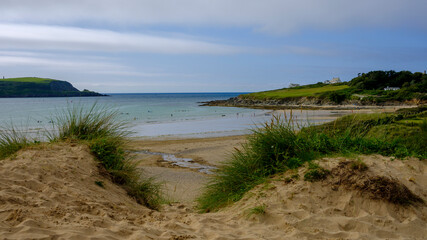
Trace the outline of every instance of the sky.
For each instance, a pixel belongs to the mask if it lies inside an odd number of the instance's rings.
[[[80,90],[87,89],[104,93],[194,92],[249,92],[276,89],[286,87],[291,83],[308,84],[339,77],[344,81],[349,81],[360,73],[376,70],[408,70],[414,72],[427,70],[427,0],[202,0],[6,0],[0,0],[0,76],[11,77],[44,77],[68,81]]]

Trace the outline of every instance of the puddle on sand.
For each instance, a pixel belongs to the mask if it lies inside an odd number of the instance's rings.
[[[213,170],[217,169],[216,167],[204,165],[194,162],[193,159],[189,158],[181,158],[177,157],[173,154],[169,154],[156,152],[152,152],[144,150],[145,151],[134,151],[134,153],[139,153],[151,155],[158,155],[162,156],[163,160],[167,162],[169,162],[173,165],[185,168],[195,169],[200,172],[208,174],[213,174]]]

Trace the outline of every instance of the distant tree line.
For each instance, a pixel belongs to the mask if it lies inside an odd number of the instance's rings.
[[[410,71],[402,71],[398,72],[391,70],[389,71],[372,71],[368,73],[359,74],[359,76],[352,79],[349,83],[350,86],[357,89],[370,90],[382,90],[387,87],[410,88],[410,90],[417,92],[426,92],[427,86],[427,75],[420,72],[411,73]]]
[[[401,101],[417,99],[423,101],[427,100],[427,75],[420,72],[413,73],[409,71],[402,71],[398,72],[392,70],[388,71],[373,71],[366,73],[362,73],[347,83],[350,87],[342,90],[327,92],[323,93],[318,97],[323,98],[327,98],[331,101],[339,104],[346,100],[360,100],[364,103],[369,104],[379,104],[390,101]],[[398,88],[398,90],[392,91],[386,91],[386,87],[391,87]],[[357,97],[359,96],[365,96],[363,97]]]

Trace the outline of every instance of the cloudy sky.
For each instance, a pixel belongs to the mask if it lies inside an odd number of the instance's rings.
[[[427,70],[427,0],[247,0],[154,0],[0,0],[0,75],[7,77],[35,76],[67,80],[78,88],[108,93],[131,92],[209,92],[258,91],[285,87],[292,83],[308,84],[336,77],[348,81],[359,73],[374,70],[397,70],[422,71]]]

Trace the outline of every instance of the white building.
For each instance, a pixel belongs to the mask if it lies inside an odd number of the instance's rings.
[[[324,84],[330,84],[341,83],[341,81],[339,77],[334,78],[336,77],[332,78],[332,80],[328,80],[324,81]]]
[[[299,87],[300,85],[301,84],[297,84],[291,83],[290,85],[289,83],[289,88]]]
[[[390,87],[386,86],[388,87],[384,88],[385,91],[393,91],[401,89],[398,87]]]

